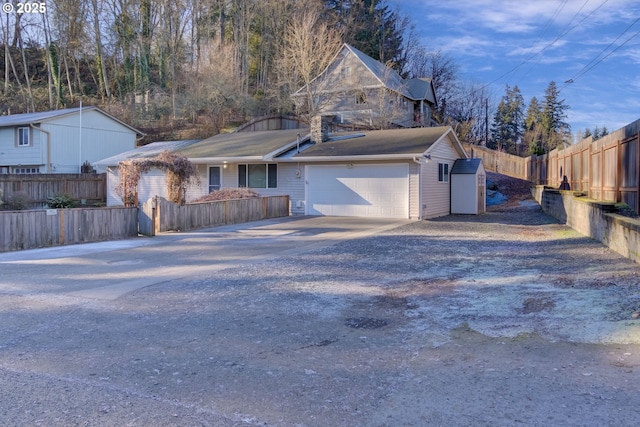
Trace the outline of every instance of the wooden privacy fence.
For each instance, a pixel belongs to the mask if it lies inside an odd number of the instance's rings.
[[[519,178],[526,179],[527,171],[527,159],[521,157],[475,145],[464,143],[463,145],[468,154],[476,158],[482,159],[485,170]]]
[[[558,188],[565,175],[572,190],[583,192],[594,200],[612,202],[623,202],[640,214],[640,119],[595,141],[590,138],[585,139],[579,143],[563,149],[555,149],[547,154],[522,158],[482,147],[464,144],[468,153],[474,152],[474,157],[482,158],[486,170],[503,174],[529,181],[536,185],[543,185]]]
[[[159,197],[148,200],[141,208],[140,233],[152,236],[155,232],[174,231],[182,231],[228,224],[233,224],[287,216],[289,215],[289,196],[285,195],[211,202],[188,204],[180,206]]]
[[[10,251],[70,244],[123,239],[138,236],[137,208],[130,208],[116,207],[114,208],[85,208],[18,211],[0,211],[0,251]]]
[[[4,194],[2,198],[6,201],[16,193],[23,192],[32,203],[35,208],[44,206],[48,198],[57,194],[67,193],[75,200],[106,201],[106,174],[0,174],[0,192]]]

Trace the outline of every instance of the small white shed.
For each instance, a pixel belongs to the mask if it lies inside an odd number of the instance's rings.
[[[468,159],[460,159],[456,160],[450,173],[451,179],[451,214],[478,214],[486,212],[486,173],[481,159],[477,158],[472,158]]]

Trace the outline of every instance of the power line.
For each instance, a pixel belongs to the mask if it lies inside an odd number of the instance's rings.
[[[585,0],[585,1],[580,8],[574,15],[559,35],[550,43],[541,50],[536,56],[540,56],[539,57],[520,78],[520,80],[524,78],[533,68],[537,64],[538,64],[544,55],[544,53],[556,44],[560,39],[568,34],[576,28],[600,8],[610,0],[606,0],[584,17],[575,25],[572,27],[570,27],[572,23],[578,16],[589,2],[591,0]]]
[[[576,76],[566,81],[564,87],[563,85],[561,89],[565,87],[574,82],[585,74],[605,60],[625,45],[634,38],[640,34],[640,30],[631,36],[620,45],[606,55],[588,68],[583,71],[579,72]]]
[[[560,13],[562,11],[568,0],[563,0],[558,7],[551,18],[550,18],[538,39],[533,43],[532,48],[543,38],[547,31]],[[531,54],[510,70],[504,73],[495,79],[480,88],[483,89],[489,86],[505,77],[514,72],[527,62],[534,58],[539,52],[537,53]]]
[[[595,61],[605,52],[613,45],[626,33],[640,20],[640,18],[638,18],[632,23],[599,53],[595,57],[573,76],[565,82],[563,88],[572,83],[577,79],[589,71],[620,48],[626,44],[632,39],[638,35],[637,33],[628,39],[614,50],[591,66],[590,65]]]

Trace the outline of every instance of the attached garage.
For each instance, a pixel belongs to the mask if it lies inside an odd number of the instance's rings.
[[[306,215],[313,215],[378,217],[397,218],[409,218],[409,165],[405,163],[389,164],[361,164],[348,163],[333,165],[310,165],[305,167],[306,187]]]

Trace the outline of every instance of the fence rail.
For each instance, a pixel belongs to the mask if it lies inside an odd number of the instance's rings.
[[[156,217],[154,221],[156,232],[173,231],[183,231],[206,227],[210,227],[227,224],[233,224],[286,216],[289,216],[289,196],[285,195],[211,202],[188,204],[181,206],[175,204],[162,198],[155,198]],[[153,207],[146,204],[142,211],[147,212],[146,217]],[[146,203],[153,203],[153,199]]]
[[[84,208],[45,210],[13,211],[0,211],[0,252],[90,242],[122,239],[137,236],[138,232],[137,221],[137,208],[128,208],[117,207],[113,208]]]
[[[44,206],[48,198],[57,194],[67,193],[76,200],[99,201],[106,201],[106,174],[0,174],[0,194],[3,194],[3,200],[7,201],[17,193],[23,193],[32,204],[30,207],[38,208]]]
[[[529,181],[536,185],[544,185],[558,188],[565,175],[572,190],[584,192],[594,200],[610,202],[622,202],[640,214],[640,119],[595,141],[589,138],[564,149],[556,149],[544,155],[522,158],[482,147],[465,144],[465,149],[470,153],[472,149],[475,157],[482,158],[486,170],[500,173]]]

